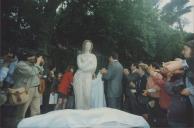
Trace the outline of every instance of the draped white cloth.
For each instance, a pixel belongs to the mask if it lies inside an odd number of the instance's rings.
[[[75,105],[76,109],[90,109],[91,107],[91,93],[92,75],[95,73],[97,65],[97,60],[95,55],[93,54],[80,54],[82,55],[78,55],[77,60],[78,67],[78,71],[75,73],[73,83],[74,90],[75,96]]]
[[[106,104],[104,92],[104,82],[102,80],[102,74],[100,73],[98,73],[97,78],[93,80],[92,80],[91,95],[91,107],[93,108],[97,108],[106,107]]]
[[[110,108],[97,108],[99,109],[81,110],[73,110],[69,109],[63,110],[54,111],[46,114],[36,116],[24,119],[18,124],[18,128],[135,128],[133,127],[140,128],[149,128],[149,124],[145,121],[143,117],[131,114],[118,110]]]

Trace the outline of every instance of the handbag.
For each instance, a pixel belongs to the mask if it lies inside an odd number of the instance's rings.
[[[49,100],[49,104],[57,104],[58,98],[58,93],[50,93]]]
[[[8,88],[8,100],[11,105],[18,105],[25,104],[29,99],[29,95],[28,91],[25,87],[21,87],[21,88],[14,89]]]

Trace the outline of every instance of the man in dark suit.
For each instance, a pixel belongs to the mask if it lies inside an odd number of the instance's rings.
[[[121,109],[122,97],[122,87],[123,71],[123,67],[118,60],[118,54],[114,52],[109,56],[109,64],[108,69],[107,71],[104,67],[101,71],[102,75],[103,73],[103,78],[108,81],[107,90],[107,106],[111,108]]]
[[[135,95],[137,91],[136,90],[136,84],[139,78],[139,74],[137,72],[138,70],[137,65],[132,64],[130,68],[131,70],[130,72],[128,69],[124,69],[124,82],[125,80],[124,91],[125,95],[124,106],[123,105],[124,111],[125,111],[129,112],[133,114],[138,114],[138,110],[140,110],[136,108],[138,108],[136,97],[136,95]]]

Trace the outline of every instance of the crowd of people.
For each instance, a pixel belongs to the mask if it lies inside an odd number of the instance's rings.
[[[124,71],[126,84],[125,89],[125,110],[135,114],[141,115],[147,120],[151,123],[155,123],[160,122],[158,126],[173,127],[173,128],[178,127],[184,128],[185,127],[192,127],[194,119],[193,117],[194,113],[194,94],[194,88],[193,84],[194,80],[193,70],[194,64],[193,56],[194,46],[194,41],[188,41],[185,45],[182,52],[184,59],[177,58],[173,61],[170,61],[166,63],[160,64],[155,63],[147,64],[142,63],[136,64],[132,64],[130,70],[126,69]]]
[[[49,71],[46,76],[43,69],[45,62],[43,55],[38,54],[38,52],[29,50],[22,50],[19,54],[15,54],[9,51],[9,52],[4,53],[0,61],[0,89],[1,93],[0,98],[0,106],[8,105],[12,96],[10,92],[11,89],[16,90],[14,94],[15,99],[12,97],[12,101],[14,101],[11,105],[16,106],[14,122],[15,126],[24,118],[27,116],[33,116],[49,112],[50,111],[66,109],[87,109],[104,107],[108,107],[125,111],[133,114],[142,116],[152,126],[176,128],[178,127],[182,128],[194,126],[194,39],[186,43],[185,44],[182,51],[184,58],[176,58],[175,60],[159,64],[160,63],[151,63],[147,64],[142,62],[130,64],[130,68],[124,68],[119,61],[119,56],[116,52],[112,52],[109,56],[109,63],[108,68],[103,67],[97,72],[96,72],[97,60],[95,56],[92,52],[93,45],[91,41],[87,40],[83,42],[83,52],[77,58],[77,64],[78,68],[75,73],[75,64],[69,64],[64,72],[56,74],[56,67],[49,67]],[[20,97],[25,92],[28,100],[20,104],[24,100]],[[23,92],[19,92],[23,86],[25,88]],[[95,72],[99,75],[96,78]],[[28,109],[30,110],[30,114],[28,114]],[[1,115],[2,118],[7,115]]]

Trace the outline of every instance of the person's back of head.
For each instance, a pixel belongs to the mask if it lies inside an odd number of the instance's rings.
[[[65,73],[66,72],[72,72],[73,74],[74,70],[74,65],[70,64],[67,66]]]
[[[111,52],[109,55],[109,64],[113,63],[115,61],[113,60],[118,60],[118,57],[119,59],[118,53],[114,52]]]
[[[119,58],[119,56],[117,52],[113,52],[109,55],[115,60],[118,60]]]

